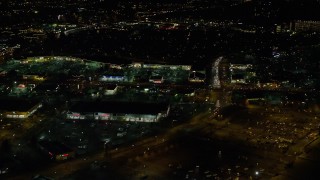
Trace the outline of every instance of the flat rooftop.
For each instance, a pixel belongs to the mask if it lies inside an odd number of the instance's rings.
[[[165,103],[153,103],[131,102],[122,102],[100,101],[78,101],[73,104],[69,110],[73,112],[101,112],[108,113],[129,114],[157,114],[164,111],[167,111],[169,104]]]
[[[40,102],[36,101],[35,101],[23,99],[0,99],[0,111],[17,111],[24,112],[28,111]]]
[[[108,90],[112,90],[116,89],[117,85],[113,84],[107,84],[106,86],[105,84],[105,89]]]

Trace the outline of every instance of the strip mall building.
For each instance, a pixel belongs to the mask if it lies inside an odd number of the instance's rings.
[[[117,120],[122,121],[145,122],[158,122],[162,118],[168,116],[170,109],[169,104],[165,103],[152,103],[130,102],[120,102],[98,101],[92,101],[88,102],[81,101],[73,103],[69,109],[66,116],[67,119],[76,120]]]
[[[11,118],[20,119],[27,118],[34,113],[40,108],[42,107],[42,103],[35,101],[28,100],[22,99],[1,99],[0,102],[0,107],[1,117],[6,118]]]

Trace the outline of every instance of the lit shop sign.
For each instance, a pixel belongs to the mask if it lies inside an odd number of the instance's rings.
[[[123,81],[124,79],[124,77],[122,76],[103,76],[99,79],[102,81]]]
[[[98,113],[95,115],[95,119],[100,119],[105,120],[109,119],[110,115],[109,113]]]
[[[109,117],[111,115],[107,113],[98,113],[98,116],[103,117]]]
[[[74,116],[77,117],[81,115],[78,113],[75,113],[71,114],[71,116]]]
[[[79,113],[71,113],[73,114],[68,114],[68,118],[71,119],[84,119],[84,116],[80,116],[82,115]]]

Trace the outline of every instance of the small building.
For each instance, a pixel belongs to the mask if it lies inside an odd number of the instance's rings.
[[[194,71],[191,73],[190,72],[189,79],[188,77],[189,82],[194,82],[198,83],[200,82],[204,82],[206,78],[206,74],[204,72]]]
[[[134,68],[142,68],[143,64],[142,62],[133,62],[130,66]]]
[[[159,119],[167,116],[169,112],[170,108],[169,104],[163,103],[153,103],[131,102],[121,102],[99,101],[88,101],[86,102],[80,101],[74,103],[71,107],[67,113],[66,118],[74,120],[87,120],[91,119],[96,120],[116,120],[123,121],[146,122],[155,122],[159,121]]]
[[[35,112],[40,108],[42,107],[42,103],[41,102],[28,100],[22,99],[1,99],[0,102],[0,107],[1,117],[6,118],[15,118],[20,119],[27,118]]]
[[[113,95],[117,93],[118,87],[117,85],[113,84],[108,84],[110,85],[106,85],[104,93],[104,95]]]
[[[157,76],[152,76],[149,78],[149,82],[157,84],[160,84],[164,82],[164,80],[163,76],[155,75]]]
[[[21,77],[25,80],[39,81],[43,81],[47,78],[44,76],[43,76],[35,74],[26,74]]]
[[[252,78],[256,77],[256,74],[253,69],[253,65],[249,64],[230,64],[231,79],[231,83],[236,84],[246,84],[251,82]]]
[[[75,151],[69,147],[62,143],[56,141],[52,141],[45,140],[38,142],[38,146],[44,153],[48,154],[48,155],[51,159],[59,161],[64,160],[65,160],[76,157],[75,156]]]
[[[314,32],[320,32],[320,21],[307,21],[300,20],[293,22],[291,27],[293,28],[291,29],[297,32],[305,32],[309,31]]]

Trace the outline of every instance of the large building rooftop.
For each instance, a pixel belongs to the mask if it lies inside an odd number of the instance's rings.
[[[13,111],[26,112],[30,110],[32,108],[40,102],[30,100],[20,99],[0,99],[0,111]]]

